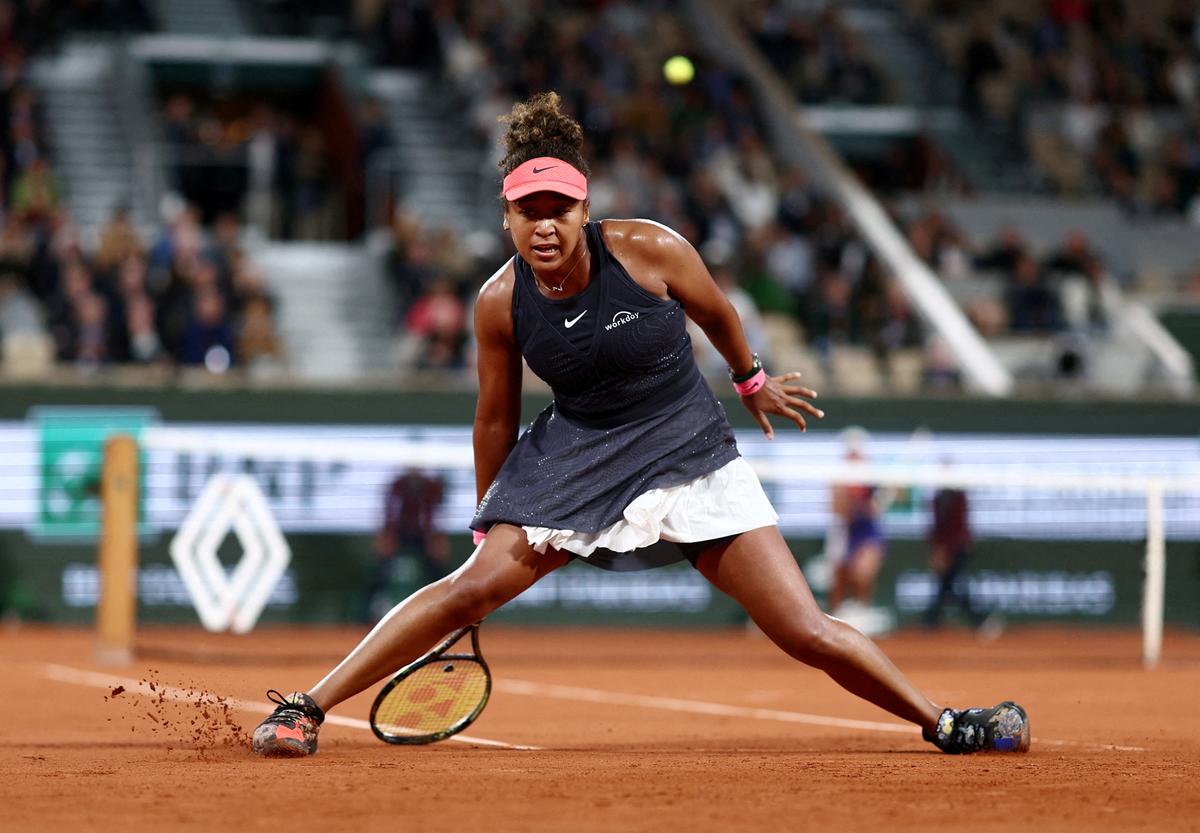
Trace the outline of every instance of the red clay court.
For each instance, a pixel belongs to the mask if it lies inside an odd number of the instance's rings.
[[[362,634],[358,629],[262,629],[247,637],[215,636],[191,629],[148,628],[140,634],[138,659],[126,669],[96,665],[92,631],[22,626],[0,633],[0,652],[7,679],[0,762],[5,831],[319,830],[522,831],[913,831],[1200,831],[1200,715],[1194,706],[1200,685],[1200,634],[1168,632],[1160,669],[1141,669],[1139,634],[1126,631],[1018,629],[981,648],[967,632],[903,632],[882,641],[888,653],[935,699],[953,705],[988,705],[1011,696],[1029,709],[1035,742],[1029,755],[943,756],[889,715],[843,692],[821,674],[790,661],[764,639],[740,631],[544,630],[487,625],[482,645],[497,682],[490,704],[464,738],[426,747],[390,747],[376,740],[364,723],[373,691],[337,708],[322,731],[320,754],[304,761],[254,758],[243,737],[267,711],[266,688],[299,689],[313,684]]]

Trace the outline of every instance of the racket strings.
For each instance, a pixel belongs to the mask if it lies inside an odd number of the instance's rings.
[[[484,667],[473,659],[441,659],[416,669],[391,689],[375,711],[375,724],[384,734],[398,737],[406,736],[435,735],[450,730],[472,716],[485,700],[488,692],[488,678]]]

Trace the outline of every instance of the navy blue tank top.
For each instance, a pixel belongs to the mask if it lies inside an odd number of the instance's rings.
[[[739,456],[725,412],[696,368],[683,307],[675,300],[658,298],[639,286],[606,247],[598,221],[584,227],[592,259],[592,280],[581,293],[561,299],[546,298],[538,289],[530,266],[519,256],[514,260],[515,278],[512,305],[514,337],[528,365],[553,390],[554,400],[522,435],[481,502],[471,526],[484,531],[496,521],[594,533],[620,520],[625,506],[646,490],[680,485],[715,470]]]
[[[546,298],[538,289],[530,266],[522,258],[515,259],[516,281],[513,297],[513,319],[516,341],[528,365],[554,391],[555,404],[563,415],[596,427],[608,427],[659,411],[704,383],[696,367],[684,312],[678,301],[658,298],[639,286],[608,251],[598,221],[585,226],[593,266],[591,283],[580,293],[561,299]]]

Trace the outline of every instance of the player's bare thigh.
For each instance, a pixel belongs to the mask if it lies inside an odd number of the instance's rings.
[[[811,592],[809,586],[777,526],[767,526],[714,542],[693,559],[696,569],[715,586],[738,601],[757,624],[768,633],[773,625],[792,627],[819,627],[818,621],[823,615]]]
[[[544,553],[539,553],[529,544],[523,529],[510,524],[496,524],[489,532],[486,539],[460,567],[444,579],[448,591],[491,596],[502,603],[518,595],[542,577],[567,563],[568,555],[555,549],[549,549]]]

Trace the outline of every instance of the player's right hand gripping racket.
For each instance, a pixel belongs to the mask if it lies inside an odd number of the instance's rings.
[[[374,734],[383,741],[394,744],[426,744],[443,740],[463,730],[475,720],[485,707],[491,691],[491,675],[479,648],[479,622],[456,631],[430,652],[402,669],[384,686],[372,706],[369,722]],[[446,653],[469,632],[471,636],[471,653]]]

